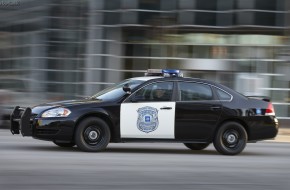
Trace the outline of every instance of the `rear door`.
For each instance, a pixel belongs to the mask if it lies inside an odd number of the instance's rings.
[[[174,139],[174,133],[175,103],[172,99],[174,82],[156,82],[143,87],[129,97],[125,102],[121,104],[121,121],[120,125],[121,129],[121,138],[127,138],[158,139]]]
[[[210,85],[202,83],[192,82],[178,82],[178,100],[176,103],[176,108],[175,135],[177,140],[204,140],[208,139],[215,129],[221,114],[222,106],[219,100],[216,100],[215,96]]]

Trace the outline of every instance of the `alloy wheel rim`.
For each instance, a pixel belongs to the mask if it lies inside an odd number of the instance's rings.
[[[98,126],[90,126],[86,128],[83,134],[84,139],[87,144],[91,145],[95,145],[101,142],[102,140],[102,131],[100,127]]]
[[[222,138],[223,144],[228,148],[236,148],[238,145],[240,141],[240,135],[238,131],[233,129],[229,129],[231,130],[226,130],[223,135]]]

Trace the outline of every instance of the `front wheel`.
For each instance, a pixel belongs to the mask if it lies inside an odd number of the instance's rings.
[[[224,124],[218,129],[213,142],[214,146],[219,153],[226,155],[235,155],[241,153],[244,149],[246,145],[247,141],[247,133],[243,126],[241,124],[234,122],[228,122]]]
[[[82,121],[77,127],[75,134],[75,142],[78,147],[79,148],[84,151],[89,152],[98,152],[104,150],[107,146],[110,141],[111,133],[110,135],[110,130],[108,124],[104,121],[102,119],[93,117],[89,117]]]
[[[184,143],[184,145],[188,148],[192,150],[202,150],[208,147],[209,145],[209,143]]]

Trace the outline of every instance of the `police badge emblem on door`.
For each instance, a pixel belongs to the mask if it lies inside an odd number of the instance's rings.
[[[158,128],[158,123],[159,125],[158,118],[158,111],[157,109],[152,107],[147,106],[145,107],[140,108],[136,111],[138,112],[137,126],[140,131],[147,133],[154,131]]]

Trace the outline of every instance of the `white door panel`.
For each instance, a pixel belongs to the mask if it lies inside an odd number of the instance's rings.
[[[148,103],[125,103],[121,104],[121,121],[120,125],[121,131],[121,138],[148,138],[171,139],[175,138],[174,132],[175,114],[175,102],[152,102]]]

